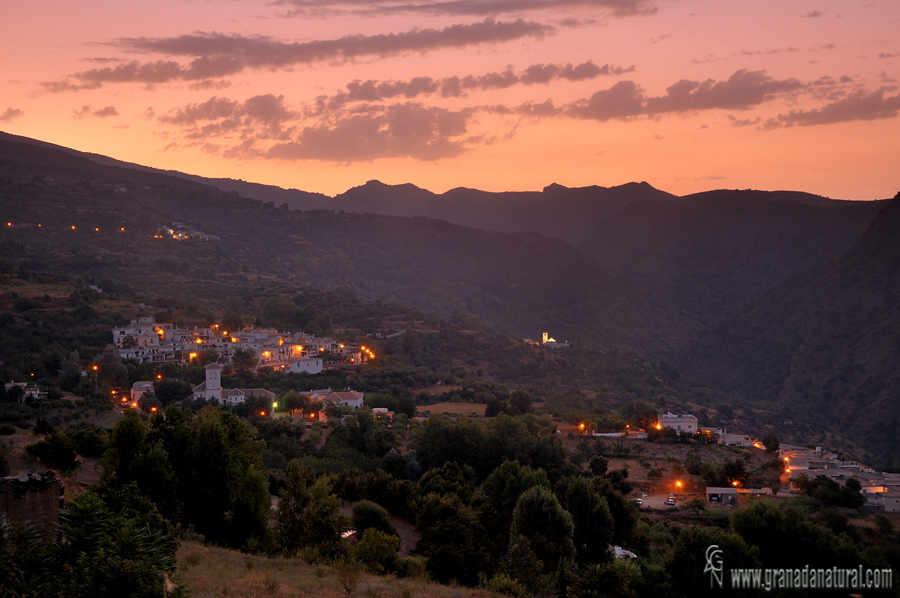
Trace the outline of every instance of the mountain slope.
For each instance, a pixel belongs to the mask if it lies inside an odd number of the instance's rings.
[[[859,202],[837,201],[798,192],[712,191],[668,200],[632,204],[601,224],[580,247],[604,266],[622,276],[655,289],[683,309],[700,315],[706,323],[713,323],[790,277],[832,260],[848,249],[874,217],[884,202]]]
[[[649,356],[670,358],[694,331],[697,322],[672,310],[659,298],[608,273],[581,252],[561,241],[533,234],[504,234],[464,228],[436,220],[316,211],[301,212],[282,209],[171,176],[105,165],[49,147],[0,140],[0,208],[10,225],[0,231],[0,250],[33,272],[62,272],[97,279],[101,287],[186,299],[196,296],[222,302],[235,294],[252,306],[274,292],[289,295],[302,287],[332,288],[345,284],[369,298],[392,298],[442,316],[462,319],[471,313],[507,332],[533,337],[546,330],[559,338],[581,338],[594,345],[635,349]],[[177,222],[219,239],[177,241],[158,231]]]
[[[900,423],[900,234],[900,194],[885,205],[857,243],[840,258],[827,265],[787,281],[717,328],[693,349],[682,363],[690,374],[710,378],[758,403],[783,406],[781,430],[801,436],[813,428],[822,428],[842,438],[844,446],[872,453],[880,464],[900,462],[900,446],[897,442],[897,430]]]

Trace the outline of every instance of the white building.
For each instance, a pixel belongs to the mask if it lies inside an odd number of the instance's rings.
[[[681,433],[694,434],[698,431],[698,420],[695,416],[688,414],[675,414],[669,412],[659,416],[659,423],[661,428],[671,428]]]
[[[309,357],[290,361],[290,362],[285,371],[293,373],[301,373],[316,374],[322,372],[324,361],[322,357]]]

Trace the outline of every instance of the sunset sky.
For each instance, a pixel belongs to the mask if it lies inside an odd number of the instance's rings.
[[[0,40],[0,130],[146,165],[213,177],[229,177],[334,195],[373,178],[392,184],[409,182],[439,193],[460,186],[491,190],[538,190],[553,182],[572,187],[644,181],[677,195],[717,188],[795,189],[846,199],[887,198],[900,191],[900,3],[896,0],[757,0],[751,3],[716,0],[162,0],[151,2],[45,0],[4,4]]]

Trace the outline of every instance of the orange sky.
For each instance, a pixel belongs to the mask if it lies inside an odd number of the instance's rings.
[[[887,198],[900,191],[897,162],[900,157],[900,44],[897,40],[900,6],[896,0],[758,0],[749,4],[716,0],[297,0],[158,0],[154,3],[46,1],[5,5],[0,43],[0,130],[143,164],[208,176],[237,178],[334,195],[373,178],[391,184],[409,182],[436,192],[460,186],[492,190],[537,190],[554,181],[567,186],[613,185],[642,180],[677,195],[716,188],[796,189],[848,199]]]

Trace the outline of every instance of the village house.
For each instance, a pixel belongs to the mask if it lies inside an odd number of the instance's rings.
[[[658,420],[660,428],[670,428],[680,433],[691,434],[695,434],[698,430],[698,420],[695,416],[687,414],[675,414],[669,412],[659,416]]]
[[[145,396],[152,395],[154,391],[153,382],[149,381],[137,381],[132,385],[130,397],[132,402],[140,402]]]
[[[14,388],[19,388],[22,390],[21,401],[32,400],[37,400],[46,399],[48,392],[42,390],[36,385],[32,385],[25,382],[11,382],[4,384],[7,394]]]

